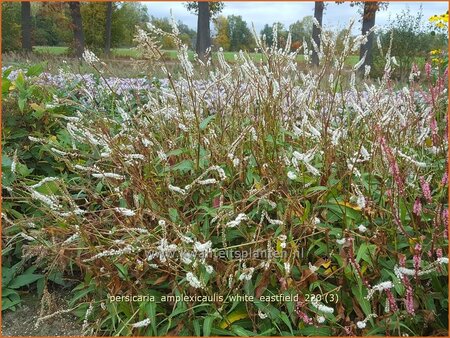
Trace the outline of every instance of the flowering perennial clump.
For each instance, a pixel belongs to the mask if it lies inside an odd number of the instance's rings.
[[[101,77],[102,90],[96,91],[90,81],[80,81],[73,99],[55,96],[46,109],[57,117],[61,129],[52,134],[33,133],[24,137],[27,147],[37,147],[51,158],[63,174],[37,175],[23,169],[27,160],[11,152],[4,185],[6,203],[2,215],[10,241],[21,241],[24,256],[35,262],[48,276],[82,274],[74,299],[92,333],[142,335],[197,334],[202,327],[208,334],[241,333],[311,335],[318,326],[324,335],[340,335],[371,330],[370,334],[423,332],[424,322],[416,321],[419,314],[430,313],[425,325],[435,332],[442,330],[440,320],[430,318],[448,310],[444,295],[447,278],[448,219],[447,172],[447,70],[438,71],[428,64],[423,70],[424,80],[394,86],[390,77],[396,62],[389,49],[384,56],[386,64],[380,81],[369,81],[370,67],[362,68],[364,60],[348,68],[345,60],[367,41],[367,34],[353,38],[350,26],[339,49],[336,35],[322,30],[320,46],[308,42],[292,53],[289,38],[284,49],[267,45],[264,39],[256,38],[261,60],[256,61],[244,51],[235,54],[235,61],[229,64],[219,49],[217,60],[190,60],[173,21],[170,34],[153,27],[139,28],[136,41],[146,60],[167,73],[158,86],[138,82],[139,91],[130,91]],[[256,298],[252,303],[213,301],[199,305],[190,300],[118,303],[107,301],[110,294],[165,296],[201,295],[205,297],[246,295]],[[156,42],[158,37],[170,38],[178,47],[178,65],[173,71]],[[297,301],[261,302],[259,296],[298,295]],[[318,69],[308,64],[314,49],[320,57]],[[85,60],[98,67],[99,60],[89,51],[84,54]],[[297,63],[298,54],[303,52],[305,62]],[[209,331],[213,322],[220,329]],[[420,66],[415,66],[411,73],[417,74]],[[66,88],[60,80],[55,86]]]

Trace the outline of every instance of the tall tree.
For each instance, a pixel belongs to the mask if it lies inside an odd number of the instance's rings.
[[[71,13],[73,29],[74,34],[75,56],[81,57],[84,51],[84,36],[83,29],[81,12],[80,7],[80,2],[69,2],[69,5]]]
[[[304,41],[302,40],[310,41],[311,37],[312,37],[313,21],[313,17],[311,16],[305,16],[301,21],[299,20],[295,22],[289,26],[289,31],[291,34],[293,43],[295,42],[299,42],[300,44]]]
[[[198,2],[198,11],[197,32],[196,51],[200,59],[204,61],[205,59],[206,50],[211,47],[210,26],[210,15],[209,2]]]
[[[217,15],[223,10],[224,4],[223,2],[213,1],[214,2],[209,2],[209,5],[210,17],[213,17]],[[199,7],[198,5],[200,1],[192,1],[184,3],[184,6],[191,12],[197,15],[198,15],[198,11]]]
[[[253,36],[245,21],[243,20],[241,16],[231,15],[227,17],[228,23],[228,31],[229,31],[228,35],[230,39],[230,48],[232,51],[247,50],[251,50],[254,46],[254,41]]]
[[[213,20],[216,32],[216,36],[214,38],[214,45],[218,47],[222,47],[225,51],[230,49],[230,44],[229,27],[228,20],[224,15],[223,17],[222,15],[217,17],[217,18]]]
[[[380,2],[364,2],[364,5],[362,19],[362,34],[364,35],[374,27],[375,23],[376,12],[380,9]],[[367,43],[361,45],[360,50],[360,60],[366,55],[366,57],[363,65],[362,70],[364,69],[366,65],[372,65],[372,50],[374,35],[372,32],[367,39]]]
[[[72,22],[70,13],[70,9],[67,2],[32,2],[33,24],[32,39],[34,44],[40,46],[66,46],[73,43],[73,37]]]
[[[324,3],[321,1],[316,1],[315,3],[314,14],[314,18],[316,19],[320,26],[322,26],[323,16],[324,7]],[[318,49],[320,49],[321,42],[320,39],[320,29],[314,23],[312,31],[312,38]],[[314,48],[313,47],[312,53],[313,51],[312,58],[312,63],[317,66],[319,64],[319,60],[318,53],[316,52]]]
[[[29,1],[25,1],[21,2],[21,22],[22,42],[22,46],[23,50],[27,52],[31,52],[32,50],[31,31],[31,5]]]
[[[105,41],[105,49],[104,51],[106,55],[110,55],[111,41],[111,32],[112,22],[113,4],[110,0],[108,3],[107,1],[106,21]]]
[[[389,3],[387,2],[355,2],[350,4],[352,5],[355,4],[363,7],[362,16],[362,34],[365,34],[369,31],[375,26],[375,22],[376,12],[382,9],[386,9]],[[360,60],[366,53],[366,58],[364,63],[360,70],[364,71],[365,66],[372,65],[373,43],[375,34],[371,33],[368,37],[366,44],[360,46]]]
[[[277,46],[281,47],[285,44],[288,33],[284,26],[281,22],[274,22],[271,27],[267,24],[266,23],[260,33],[261,37],[265,36],[266,42],[268,46],[273,46],[275,42],[276,42]],[[277,40],[278,41],[273,41],[273,31],[276,26],[277,34]]]
[[[13,51],[21,49],[21,5],[17,2],[1,2],[1,30],[2,36],[1,45],[2,53],[7,52]]]
[[[205,56],[205,51],[211,46],[210,25],[210,19],[214,16],[221,12],[224,6],[223,2],[213,1],[215,2],[208,2],[193,1],[185,3],[186,8],[190,11],[198,15],[197,28],[196,51],[200,58],[200,59],[204,60]]]
[[[133,46],[133,40],[136,30],[136,25],[143,28],[150,18],[147,12],[147,6],[137,2],[118,2],[113,10],[112,19],[111,46],[129,47]]]

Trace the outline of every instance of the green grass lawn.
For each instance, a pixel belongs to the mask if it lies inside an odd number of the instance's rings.
[[[37,53],[38,54],[45,54],[58,56],[59,55],[66,55],[68,51],[69,48],[67,47],[53,46],[33,46],[33,51]]]
[[[60,56],[67,55],[69,48],[67,47],[41,46],[34,46],[33,48],[36,53],[42,55],[47,55]],[[112,51],[112,56],[120,58],[139,58],[140,56],[138,51],[132,48],[113,48]],[[175,60],[177,57],[177,50],[164,50],[165,56],[166,54],[168,60]],[[358,62],[359,58],[356,54],[352,56],[349,56],[345,63],[349,66],[352,66]],[[224,52],[225,60],[233,63],[236,52]],[[258,61],[262,59],[262,53],[249,53],[253,60]],[[190,60],[193,60],[194,56],[193,50],[188,52]],[[298,55],[296,60],[300,62],[304,60],[303,55]],[[214,53],[212,58],[217,58],[216,53]]]

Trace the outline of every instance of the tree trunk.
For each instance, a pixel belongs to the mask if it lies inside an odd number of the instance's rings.
[[[316,1],[315,4],[314,13],[314,17],[318,22],[321,27],[322,25],[323,14],[324,8],[324,3],[320,1]],[[320,31],[318,27],[314,24],[313,23],[312,37],[313,41],[317,44],[318,50],[320,50],[320,44],[321,46],[320,37]],[[312,63],[317,66],[319,65],[319,58],[317,52],[316,52],[313,47],[312,54]]]
[[[106,24],[106,28],[105,45],[105,49],[104,51],[106,55],[110,55],[111,41],[111,34],[112,18],[113,6],[112,2],[107,2]]]
[[[75,56],[82,57],[84,50],[84,37],[80,7],[80,2],[69,2],[70,9],[71,13],[73,29],[74,37]]]
[[[376,13],[379,8],[379,2],[364,2],[364,8],[362,24],[362,35],[366,34],[369,30],[373,28],[375,24]],[[360,59],[362,59],[366,53],[366,57],[364,65],[360,68],[363,72],[366,65],[372,65],[372,58],[374,34],[372,32],[368,37],[366,44],[362,44],[360,48]]]
[[[197,32],[196,51],[199,57],[203,61],[205,61],[205,53],[207,49],[211,47],[210,28],[210,19],[209,2],[198,2],[198,17]]]
[[[25,2],[21,2],[21,24],[22,42],[22,46],[23,50],[27,52],[31,52],[32,50],[31,31],[31,5],[29,1]]]

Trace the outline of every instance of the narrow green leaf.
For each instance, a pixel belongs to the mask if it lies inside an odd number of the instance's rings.
[[[204,319],[203,328],[203,336],[210,336],[213,322],[215,318],[216,317],[210,316],[209,316]]]
[[[213,119],[215,118],[215,115],[211,115],[207,117],[200,123],[200,130],[204,130],[207,126],[212,120]]]
[[[10,288],[15,289],[28,285],[29,285],[38,280],[44,277],[44,275],[38,274],[23,274],[25,275],[20,275],[14,278],[9,285]]]
[[[289,319],[286,313],[282,312],[280,314],[280,319],[287,325],[290,330],[291,334],[294,335],[290,320]]]

